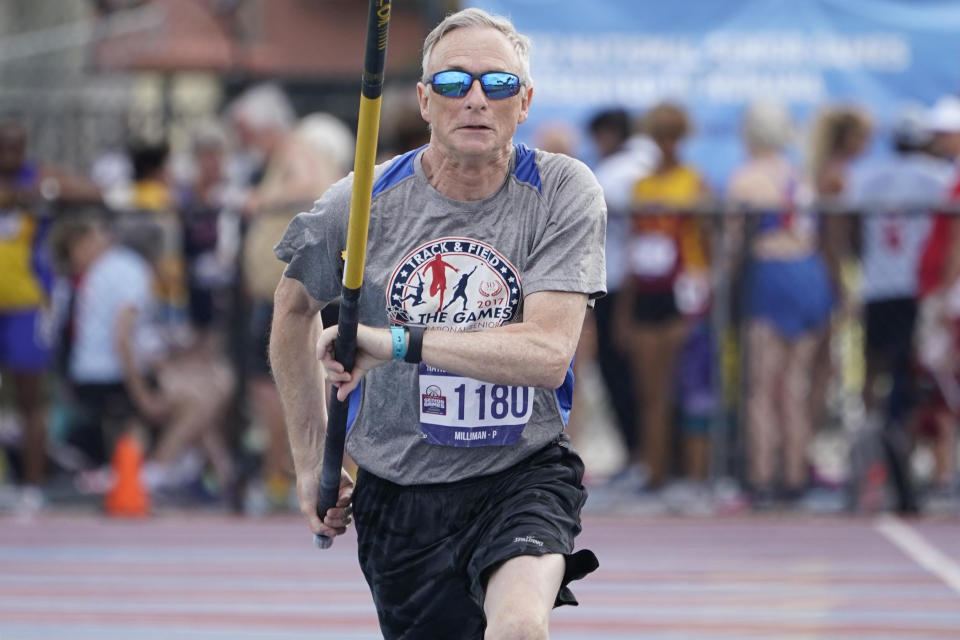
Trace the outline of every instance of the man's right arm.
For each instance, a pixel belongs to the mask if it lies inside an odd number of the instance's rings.
[[[328,535],[335,534],[322,523],[316,513],[316,502],[319,488],[326,423],[326,407],[323,370],[315,354],[315,347],[322,325],[319,314],[322,305],[312,298],[299,280],[283,276],[276,290],[269,350],[271,367],[282,400],[287,428],[297,479],[297,485],[301,508],[313,532]]]

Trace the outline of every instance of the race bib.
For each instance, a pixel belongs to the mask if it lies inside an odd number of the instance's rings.
[[[678,256],[676,243],[671,236],[660,233],[645,233],[631,239],[629,250],[629,260],[632,273],[636,276],[644,278],[661,278],[669,275],[674,271]]]
[[[518,441],[533,412],[535,388],[494,384],[456,375],[421,363],[419,368],[420,410],[421,434],[426,441],[436,445],[462,447],[512,445]]]

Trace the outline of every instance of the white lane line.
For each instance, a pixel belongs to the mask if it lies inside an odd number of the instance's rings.
[[[956,562],[936,548],[911,527],[900,519],[887,515],[877,518],[874,524],[875,529],[901,550],[916,563],[945,582],[953,591],[960,595],[960,567]]]

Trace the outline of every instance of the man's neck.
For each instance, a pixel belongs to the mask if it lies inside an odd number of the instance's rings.
[[[428,181],[438,192],[452,199],[466,202],[482,200],[494,194],[502,185],[509,169],[513,149],[512,144],[498,151],[496,155],[484,157],[460,157],[450,153],[439,145],[431,143],[422,156],[422,165]]]

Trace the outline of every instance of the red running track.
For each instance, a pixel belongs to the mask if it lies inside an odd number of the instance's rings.
[[[793,515],[725,518],[586,517],[579,545],[593,548],[601,560],[600,570],[574,587],[582,606],[554,611],[551,636],[554,640],[775,638],[780,639],[891,639],[960,638],[960,524],[956,520],[902,521],[896,519],[826,518]],[[373,607],[357,565],[353,535],[340,538],[329,552],[315,549],[305,525],[296,516],[256,519],[192,513],[169,513],[141,521],[115,521],[89,515],[42,515],[26,521],[0,517],[0,639],[143,640],[286,639],[344,640],[380,638]]]

